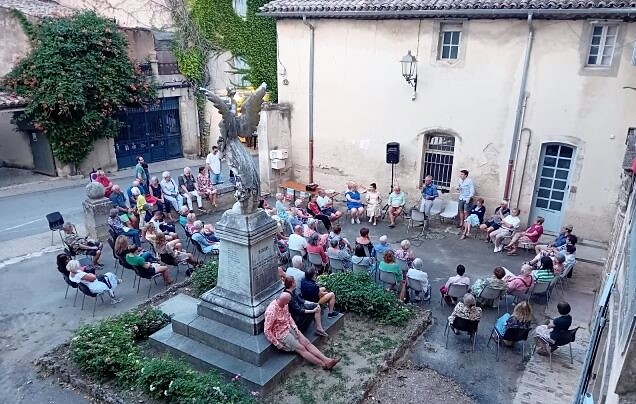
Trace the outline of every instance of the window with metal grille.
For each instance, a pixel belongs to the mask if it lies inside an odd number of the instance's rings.
[[[593,25],[587,61],[587,66],[596,67],[607,67],[611,66],[617,38],[618,29],[618,25],[609,25]]]
[[[449,190],[451,185],[454,154],[455,138],[452,136],[440,134],[433,134],[426,137],[425,143],[424,158],[423,167],[424,165],[423,176],[431,175],[435,184],[442,190]]]
[[[455,60],[459,58],[461,31],[462,27],[461,24],[453,23],[452,24],[446,23],[442,23],[440,26],[440,34],[438,50],[438,60]]]

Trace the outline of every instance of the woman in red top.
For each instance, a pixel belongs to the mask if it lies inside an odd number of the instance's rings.
[[[324,248],[319,243],[319,233],[313,233],[308,239],[308,244],[306,248],[307,253],[311,253],[320,254],[323,264],[327,264],[329,261],[328,257],[325,252]]]
[[[518,232],[514,234],[509,244],[504,247],[508,252],[507,254],[511,256],[514,255],[518,255],[517,250],[519,243],[525,243],[535,245],[543,233],[543,229],[544,217],[538,216],[534,224],[529,227],[525,232]]]
[[[96,174],[95,181],[103,185],[105,189],[105,197],[109,198],[112,191],[112,188],[113,184],[112,183],[105,174],[105,172],[101,169],[97,169]]]
[[[330,217],[322,213],[320,208],[316,201],[316,194],[311,194],[309,200],[307,207],[308,213],[318,220],[322,221],[327,231],[329,231],[331,227],[331,222]]]

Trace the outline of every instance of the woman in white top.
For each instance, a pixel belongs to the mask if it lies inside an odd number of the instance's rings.
[[[114,292],[121,280],[116,277],[111,271],[98,276],[84,271],[84,269],[77,260],[70,260],[66,267],[70,274],[69,278],[72,282],[85,284],[92,293],[99,294],[107,292],[111,299],[111,303],[114,304],[121,302],[123,299],[116,297]]]
[[[380,210],[381,200],[379,192],[377,190],[377,186],[375,183],[371,183],[367,191],[366,196],[366,200],[367,206],[366,208],[370,223],[373,223],[374,226],[377,225],[377,219],[380,214]]]

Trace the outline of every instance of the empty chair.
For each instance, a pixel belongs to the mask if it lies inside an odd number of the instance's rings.
[[[59,232],[63,229],[64,220],[60,212],[53,212],[46,215],[46,219],[48,223],[49,227],[51,231],[51,245],[53,245],[54,237],[54,232],[57,231],[61,235]]]
[[[491,340],[495,341],[496,345],[496,359],[498,362],[500,344],[502,340],[510,341],[513,343],[522,342],[522,362],[525,357],[525,347],[529,332],[530,332],[530,328],[510,328],[506,329],[503,335],[498,331],[496,327],[493,327],[492,331],[487,344],[487,348],[489,345]]]
[[[454,200],[453,200],[446,202],[444,210],[440,213],[440,220],[444,221],[446,219],[450,220],[454,220],[457,217],[458,213],[458,201]]]
[[[481,299],[485,299],[492,300],[497,305],[498,315],[500,308],[500,301],[502,297],[507,291],[504,289],[495,289],[490,286],[486,286],[481,292],[478,297]]]
[[[504,297],[506,300],[507,307],[507,311],[510,311],[510,304],[514,305],[523,300],[528,301],[530,298],[532,287],[523,290],[519,290],[507,293]],[[512,297],[512,299],[507,299],[508,296]]]
[[[78,284],[75,282],[71,281],[68,275],[63,274],[63,278],[65,282],[67,285],[65,294],[65,298],[66,300],[69,288],[72,288],[76,290],[76,292],[74,300],[73,307],[75,306],[78,293]]]
[[[458,299],[463,297],[467,292],[468,294],[469,287],[468,285],[456,284],[451,284],[448,289],[447,293],[447,297],[448,296],[454,299]],[[440,303],[442,306],[444,302],[443,295],[440,301]]]
[[[563,272],[558,276],[557,281],[555,286],[558,288],[560,286],[562,294],[564,294],[564,290],[567,285],[567,282],[570,274],[573,270],[574,268],[574,264],[569,265],[565,266]]]
[[[103,297],[103,293],[106,291],[99,293],[95,293],[91,292],[88,286],[83,283],[79,282],[81,283],[78,283],[78,288],[83,294],[83,296],[81,310],[83,310],[84,306],[85,297],[88,296],[94,298],[93,318],[95,316],[95,312],[97,301],[97,299],[98,295],[101,299],[103,303],[104,302]]]
[[[455,317],[452,326],[454,329],[462,332],[466,332],[470,337],[473,353],[475,347],[477,331],[478,330],[479,320],[474,321],[465,319],[460,317]],[[446,342],[445,346],[447,349],[448,343],[448,336],[450,333],[450,329],[448,321],[446,321],[446,325],[444,333],[446,338]]]
[[[550,369],[552,369],[552,354],[558,347],[568,345],[569,347],[570,359],[570,363],[573,364],[573,355],[571,343],[575,341],[576,334],[580,327],[576,327],[576,328],[568,330],[569,337],[568,340],[553,343],[546,339],[538,335],[535,335],[536,342],[533,351],[533,355],[536,350],[537,343],[541,343],[548,347],[547,351],[549,357]]]
[[[410,213],[409,218],[407,222],[407,234],[411,228],[412,229],[417,226],[421,226],[422,228],[421,235],[424,231],[424,226],[427,219],[424,213],[415,208],[413,208]]]
[[[433,202],[428,219],[430,220],[431,218],[440,214],[444,209],[445,204],[445,200],[440,198],[441,197],[437,197]]]
[[[407,277],[407,283],[409,295],[409,301],[413,302],[415,293],[411,292],[418,292],[422,302],[426,302],[430,303],[431,299],[431,287],[430,282],[427,286],[426,290],[423,288],[422,283],[418,280]]]
[[[347,271],[343,261],[339,259],[329,257],[329,261],[330,269],[332,273],[345,272]]]

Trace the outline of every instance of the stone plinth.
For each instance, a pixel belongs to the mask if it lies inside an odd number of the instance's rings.
[[[83,206],[85,215],[85,224],[87,237],[91,239],[105,241],[108,237],[108,227],[107,220],[109,216],[109,212],[112,207],[110,200],[102,196],[101,198],[95,199],[87,199],[83,202]]]
[[[216,232],[222,241],[219,253],[219,268],[217,286],[201,296],[201,301],[198,307],[198,314],[202,316],[252,335],[261,334],[263,329],[264,313],[268,304],[283,290],[277,272],[277,261],[274,242],[276,231],[276,223],[261,209],[247,216],[230,210],[225,212],[216,226]]]

